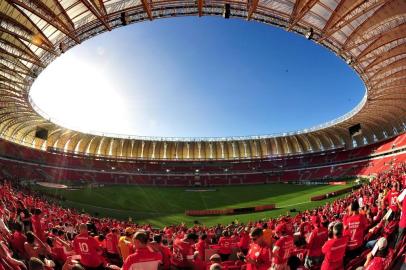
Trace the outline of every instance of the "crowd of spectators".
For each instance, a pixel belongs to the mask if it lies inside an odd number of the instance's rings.
[[[0,187],[0,270],[61,270],[121,269],[126,270],[187,269],[205,270],[210,269],[285,270],[292,269],[320,269],[324,270],[347,269],[363,269],[368,270],[399,269],[406,270],[405,252],[406,204],[406,163],[393,164],[389,171],[382,172],[356,190],[345,196],[318,208],[301,212],[293,216],[288,215],[243,224],[233,223],[208,227],[198,224],[189,227],[183,224],[174,225],[159,229],[147,224],[142,225],[131,222],[105,218],[98,218],[70,209],[66,209],[12,183],[4,180]]]

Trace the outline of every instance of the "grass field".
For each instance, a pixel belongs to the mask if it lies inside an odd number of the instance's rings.
[[[313,186],[286,184],[270,184],[262,185],[215,187],[216,191],[208,192],[187,192],[185,188],[173,188],[130,186],[113,186],[97,188],[90,188],[73,191],[40,187],[35,188],[47,193],[59,194],[65,197],[67,201],[61,202],[63,206],[86,210],[90,214],[125,219],[131,218],[137,223],[150,223],[159,228],[169,224],[178,224],[182,222],[190,224],[197,220],[201,223],[208,225],[220,223],[228,223],[236,219],[241,222],[277,216],[293,208],[300,210],[310,209],[325,204],[328,200],[317,202],[310,202],[310,197],[335,191],[348,186],[337,186],[321,185]],[[278,209],[270,211],[249,214],[203,217],[191,217],[183,215],[186,209],[215,209],[245,207],[270,204],[275,203]]]

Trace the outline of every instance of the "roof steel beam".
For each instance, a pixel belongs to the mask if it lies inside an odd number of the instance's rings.
[[[62,21],[44,2],[36,0],[6,0],[13,2],[13,3],[23,7],[31,12],[35,14],[39,14],[42,16],[39,16],[48,22],[53,21],[53,23],[57,25],[57,29],[59,29],[63,28],[69,31],[71,30],[66,23]],[[36,12],[34,12],[30,11],[32,10]]]
[[[98,2],[101,8],[101,13],[105,16],[107,16],[107,11],[104,4],[103,0],[98,0]]]
[[[28,21],[29,21],[32,26],[36,29],[38,33],[41,37],[41,43],[44,42],[47,46],[49,49],[53,50],[54,48],[54,47],[52,43],[39,27],[33,22],[29,16],[23,12],[22,12],[20,8],[16,6],[12,6]],[[10,20],[10,22],[17,22],[17,25],[18,27],[25,26],[21,24],[15,20]],[[4,19],[5,17],[7,21],[9,19],[12,19],[6,16],[2,18]],[[35,33],[32,33],[32,35],[35,35]],[[32,31],[30,30],[29,30],[30,32]]]
[[[368,18],[362,23],[349,35],[347,40],[351,40],[357,36],[362,36],[365,31],[364,27],[368,27],[368,24],[372,23],[373,24],[377,24],[385,18],[381,16],[384,14],[388,14],[390,16],[396,15],[400,13],[401,14],[406,11],[406,7],[403,7],[403,9],[398,9],[398,6],[397,6],[395,1],[391,0],[381,0],[383,1],[379,1],[374,5],[371,6],[374,8],[380,5],[378,9],[374,11],[374,14]],[[364,11],[363,12],[367,12],[372,9],[368,9]]]
[[[257,8],[259,1],[260,0],[248,0],[248,7],[247,20],[250,20],[252,16],[255,12]]]
[[[319,41],[320,42],[331,37],[334,33],[341,29],[350,23],[371,10],[375,9],[378,6],[382,5],[386,2],[391,1],[389,0],[384,0],[386,1],[377,2],[374,4],[361,11],[356,15],[354,16],[350,16],[348,19],[344,20],[338,20],[335,24],[328,28],[323,36]],[[361,1],[358,5],[354,6],[355,7],[343,16],[341,17],[343,18],[347,17],[352,12],[358,8],[360,8],[361,5],[365,3],[366,2]]]
[[[290,18],[290,24],[287,30],[289,31],[306,15],[313,7],[318,1],[319,0],[297,0],[293,9],[293,12]]]
[[[10,55],[6,55],[4,54],[2,59],[0,59],[0,61],[3,61],[8,63],[14,67],[18,68],[27,72],[31,72],[30,68],[29,68],[25,65],[17,58],[14,56]]]
[[[75,26],[72,20],[67,13],[64,7],[61,5],[60,0],[53,0],[54,4],[56,5],[63,15],[66,20],[69,24],[71,29],[74,30],[75,28]]]
[[[204,0],[198,0],[198,12],[200,18],[203,14],[203,10]]]
[[[151,4],[150,0],[141,0],[143,7],[144,11],[147,15],[150,21],[151,20],[152,22],[153,18],[151,6]]]
[[[90,11],[93,15],[95,15],[97,19],[101,22],[108,31],[111,31],[111,28],[104,18],[101,16],[100,11],[95,9],[91,3],[90,3],[86,0],[80,0]]]
[[[13,39],[15,39],[23,48],[14,43],[4,39],[1,41],[0,42],[1,43],[8,44],[6,45],[16,49],[30,57],[35,60],[41,63],[41,61],[37,55],[23,42],[17,38],[12,35],[11,35]]]
[[[0,48],[0,53],[2,53],[13,57],[21,60],[29,62],[36,65],[40,67],[45,67],[41,64],[43,63],[37,62],[37,61],[30,58],[26,58],[22,56],[17,54],[14,52],[10,52],[2,48]]]
[[[43,46],[45,45],[42,43],[33,43],[33,42],[32,38],[30,39],[17,33],[13,32],[8,29],[4,28],[0,26],[0,30],[4,32],[14,36],[20,39],[20,40],[24,40],[24,41],[32,43],[36,46],[47,51],[47,52],[51,53],[56,56],[57,55],[58,55],[55,51],[47,46]]]
[[[5,0],[11,3],[14,7],[20,6],[27,10],[33,14],[34,14],[54,27],[65,34],[77,43],[80,43],[79,39],[73,35],[70,31],[70,30],[64,23],[60,23],[60,19],[58,19],[54,20],[56,16],[55,14],[51,15],[52,14],[44,14],[39,11],[42,9],[35,9],[29,5],[26,4],[26,3],[19,0]],[[26,14],[21,10],[20,9],[21,13]],[[36,4],[39,2],[35,2]]]

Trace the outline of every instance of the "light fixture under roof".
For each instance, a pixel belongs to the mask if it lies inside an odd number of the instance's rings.
[[[225,3],[224,5],[223,16],[225,19],[229,19],[230,17],[230,13],[231,13],[230,11],[231,7],[229,3]]]
[[[305,35],[306,39],[311,39],[313,35],[313,30],[311,27],[306,33]]]

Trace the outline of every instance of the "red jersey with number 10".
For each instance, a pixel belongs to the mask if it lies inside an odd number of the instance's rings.
[[[276,265],[282,264],[286,264],[288,259],[290,256],[294,248],[294,240],[292,236],[288,235],[289,236],[283,236],[278,240],[276,242],[273,249],[273,256],[272,260],[273,264],[278,264]]]
[[[392,211],[396,212],[398,211],[397,198],[398,197],[400,193],[397,191],[391,191],[393,190],[389,191],[386,197],[385,196],[385,200],[389,206],[392,210]]]
[[[77,254],[81,256],[80,262],[83,266],[88,267],[98,267],[104,262],[102,257],[98,254],[99,243],[92,237],[88,235],[80,234],[75,237],[75,238],[73,242],[74,249]]]

